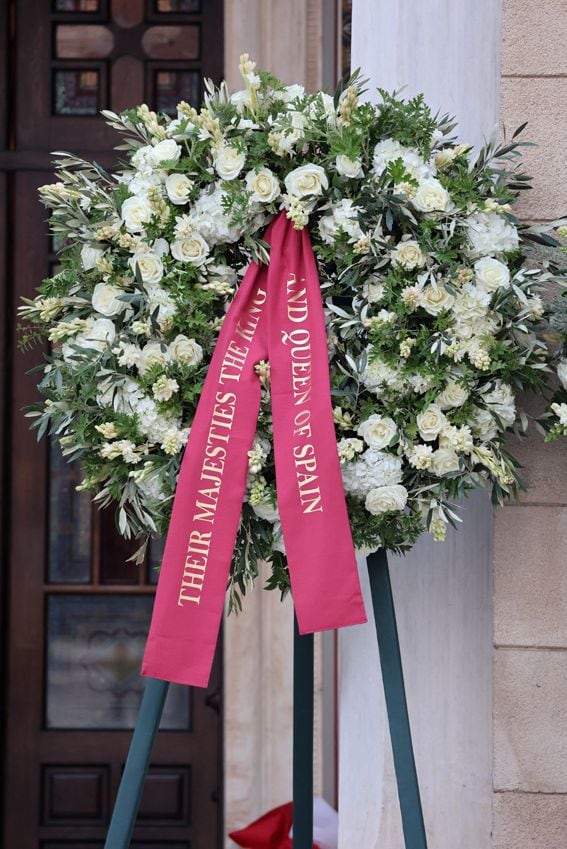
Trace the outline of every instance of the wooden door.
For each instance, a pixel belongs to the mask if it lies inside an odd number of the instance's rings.
[[[100,108],[119,109],[142,101],[169,112],[179,100],[199,101],[201,75],[220,77],[222,49],[222,2],[218,0],[57,0],[18,0],[1,6],[0,54],[8,57],[8,81],[0,90],[9,94],[5,109],[0,108],[0,245],[7,244],[0,265],[1,293],[8,369],[2,371],[7,469],[3,528],[9,527],[4,588],[6,593],[5,746],[3,796],[4,849],[91,849],[102,846],[144,684],[138,671],[152,604],[159,547],[155,546],[142,570],[125,562],[132,550],[115,532],[113,514],[93,509],[87,496],[75,490],[81,471],[63,461],[55,444],[37,443],[20,410],[36,397],[36,377],[25,372],[41,360],[42,351],[18,352],[16,306],[57,265],[56,247],[47,235],[46,214],[37,199],[37,186],[52,181],[49,150],[68,149],[111,166],[116,138],[97,115]],[[221,845],[221,678],[218,658],[209,691],[172,686],[152,761],[133,844],[136,849],[212,849]]]

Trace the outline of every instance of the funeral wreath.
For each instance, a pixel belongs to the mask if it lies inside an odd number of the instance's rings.
[[[200,111],[182,101],[174,119],[143,106],[120,113],[102,113],[121,136],[119,168],[112,173],[67,153],[56,153],[58,182],[40,188],[41,199],[51,212],[51,229],[61,244],[61,270],[41,284],[38,295],[23,305],[27,336],[50,342],[40,386],[43,401],[30,411],[40,434],[51,433],[69,460],[81,461],[85,488],[100,505],[116,504],[120,533],[144,541],[167,530],[181,459],[218,333],[229,305],[249,264],[270,261],[263,231],[282,209],[297,229],[308,229],[316,258],[326,318],[336,440],[354,543],[358,549],[408,550],[424,529],[442,541],[448,524],[460,521],[455,505],[468,491],[490,484],[496,503],[513,495],[519,484],[517,465],[503,444],[507,431],[524,429],[527,421],[516,404],[520,390],[544,390],[551,374],[549,350],[538,332],[545,314],[541,291],[555,272],[525,260],[534,236],[514,215],[512,203],[529,182],[519,163],[520,138],[476,151],[455,141],[450,117],[433,115],[421,96],[405,101],[382,90],[377,105],[362,101],[364,83],[357,74],[334,94],[307,94],[300,85],[287,86],[242,56],[243,90],[232,93],[209,82]],[[249,451],[249,475],[231,571],[231,603],[236,606],[263,559],[272,562],[270,586],[286,590],[288,578],[276,500],[270,404],[270,363],[255,365],[263,396],[256,437]]]

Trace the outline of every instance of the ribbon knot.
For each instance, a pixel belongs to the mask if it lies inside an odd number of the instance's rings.
[[[223,321],[181,465],[142,669],[144,675],[189,685],[207,686],[218,636],[229,572],[246,486],[249,452],[253,444],[261,398],[261,385],[254,366],[262,360],[269,360],[277,498],[300,634],[366,622],[343,487],[332,415],[325,320],[315,259],[307,231],[296,231],[282,212],[269,226],[264,239],[270,244],[270,265],[251,264]]]

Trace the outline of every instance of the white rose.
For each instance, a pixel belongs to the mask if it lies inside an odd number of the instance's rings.
[[[439,477],[459,470],[459,459],[457,454],[452,450],[445,448],[439,448],[432,454],[432,471]]]
[[[303,86],[299,84],[294,84],[292,85],[286,86],[284,90],[275,92],[275,96],[279,99],[287,103],[304,96],[305,90]]]
[[[366,442],[371,447],[379,450],[388,446],[398,431],[395,422],[389,417],[384,418],[377,414],[372,414],[369,418],[362,422],[358,428],[357,432]]]
[[[384,486],[375,488],[369,491],[365,500],[365,506],[367,511],[373,515],[378,515],[387,512],[403,510],[406,506],[408,495],[407,490],[402,485],[396,484],[397,485]]]
[[[274,523],[278,522],[280,517],[279,516],[278,507],[273,505],[271,500],[265,498],[262,502],[252,505],[254,512],[261,518],[269,522]]]
[[[203,358],[203,349],[194,339],[190,339],[184,335],[180,334],[169,344],[168,350],[171,358],[188,365],[197,365]]]
[[[167,139],[162,141],[161,141],[152,148],[149,154],[149,158],[152,165],[156,166],[165,161],[178,161],[181,155],[181,149],[180,145],[172,139]]]
[[[128,303],[123,300],[119,300],[119,296],[123,295],[123,290],[115,286],[101,282],[95,286],[92,297],[92,305],[95,311],[105,316],[115,316],[125,311],[128,307]]]
[[[142,374],[156,364],[163,366],[169,361],[170,357],[169,351],[163,349],[162,343],[155,341],[150,341],[141,350],[138,367],[141,374]]]
[[[470,395],[467,390],[463,388],[460,384],[453,380],[449,380],[443,390],[438,396],[435,401],[436,405],[442,410],[459,407],[463,405]]]
[[[295,197],[302,197],[312,195],[321,195],[324,190],[328,189],[328,180],[323,168],[316,165],[308,164],[295,169],[288,174],[285,179],[285,185],[289,194]]]
[[[339,174],[348,178],[359,178],[363,176],[362,162],[357,159],[353,160],[342,154],[336,157],[336,161],[335,163],[336,169]]]
[[[247,173],[245,178],[247,190],[251,193],[250,201],[262,203],[269,203],[275,200],[280,194],[280,188],[278,180],[269,168],[261,168],[257,172],[252,170]]]
[[[440,314],[442,311],[450,309],[454,302],[454,297],[441,285],[432,286],[428,284],[421,292],[419,296],[419,305],[430,314],[435,316]]]
[[[93,321],[85,331],[74,338],[73,343],[83,348],[93,348],[101,352],[114,341],[116,333],[114,324],[109,318],[100,318]]]
[[[104,246],[97,243],[90,242],[83,245],[81,252],[81,260],[84,270],[86,271],[90,270],[96,266],[97,262],[102,256],[105,250]]]
[[[363,296],[367,299],[368,303],[379,303],[385,295],[385,288],[383,283],[377,282],[376,278],[371,276],[363,283],[362,292]]]
[[[200,234],[196,233],[186,238],[180,239],[172,243],[171,247],[171,251],[174,258],[181,262],[188,262],[196,266],[200,266],[204,264],[209,253],[209,248],[207,243]]]
[[[501,288],[507,287],[510,282],[510,273],[508,267],[503,263],[498,260],[491,257],[484,257],[474,263],[475,277],[476,285],[485,291],[491,293]]]
[[[417,425],[421,438],[425,441],[434,441],[447,423],[446,418],[441,409],[435,404],[431,404],[426,410],[417,416]]]
[[[425,265],[425,257],[417,241],[409,239],[399,243],[391,254],[392,262],[405,268],[410,270]]]
[[[155,285],[163,278],[163,264],[159,255],[153,251],[149,250],[144,250],[134,254],[129,260],[130,266],[135,273],[138,268],[143,283]]]
[[[121,216],[126,228],[130,232],[142,232],[146,224],[150,222],[153,212],[150,202],[145,196],[134,196],[128,198],[123,202],[121,210]]]
[[[411,202],[415,209],[424,213],[438,211],[449,211],[453,205],[449,194],[439,181],[433,178],[429,178],[421,181],[415,194],[412,198]]]
[[[188,202],[191,189],[193,185],[192,181],[184,174],[178,173],[173,173],[168,176],[165,182],[165,186],[167,194],[171,202],[176,205],[182,205]]]
[[[557,372],[558,378],[562,385],[564,389],[567,389],[567,359],[561,359],[557,367]]]
[[[217,173],[222,180],[230,181],[237,178],[244,165],[246,157],[244,152],[239,152],[233,145],[222,144],[214,159],[214,166]]]

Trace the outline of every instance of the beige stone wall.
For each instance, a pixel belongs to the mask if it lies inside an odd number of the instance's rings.
[[[545,446],[536,433],[522,446],[510,446],[524,464],[524,478],[529,488],[519,504],[497,512],[495,528],[494,573],[494,768],[493,849],[564,849],[567,840],[567,443]],[[534,189],[521,203],[522,215],[532,220],[551,220],[567,214],[567,3],[563,0],[503,0],[502,121],[509,132],[528,119],[527,137],[540,145],[526,154],[527,171],[535,176]],[[538,412],[535,401],[531,412]]]

